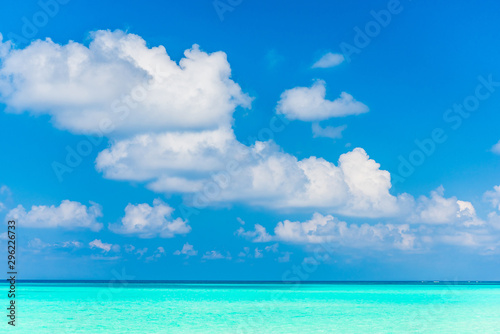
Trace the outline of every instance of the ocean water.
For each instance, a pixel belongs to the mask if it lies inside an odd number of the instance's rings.
[[[60,334],[67,333],[283,333],[500,333],[500,285],[488,284],[304,284],[297,285],[271,284],[229,284],[113,283],[29,283],[17,282],[16,308],[17,316],[15,329],[7,325],[7,293],[0,292],[0,304],[4,314],[1,318],[0,333]],[[7,292],[7,285],[1,283],[0,288]]]

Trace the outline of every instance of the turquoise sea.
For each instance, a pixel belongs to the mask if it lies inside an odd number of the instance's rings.
[[[262,284],[220,283],[214,284],[168,283],[33,283],[18,282],[16,300],[16,328],[7,325],[7,293],[0,293],[0,303],[4,313],[0,333],[6,332],[38,334],[81,333],[299,333],[500,333],[500,284],[458,284],[454,283],[398,284]],[[0,288],[7,292],[7,284],[1,283]]]

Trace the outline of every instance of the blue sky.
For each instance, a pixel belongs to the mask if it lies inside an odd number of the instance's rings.
[[[500,96],[498,3],[489,0],[478,5],[460,0],[452,5],[414,1],[332,2],[268,1],[124,1],[118,6],[110,1],[45,1],[3,5],[0,14],[0,74],[1,130],[0,205],[2,220],[18,219],[20,278],[69,279],[108,279],[122,270],[136,279],[339,280],[494,280],[499,278],[500,222],[500,150],[498,130]]]

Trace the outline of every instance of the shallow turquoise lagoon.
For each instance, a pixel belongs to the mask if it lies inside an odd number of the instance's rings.
[[[273,284],[216,284],[124,283],[17,283],[16,309],[17,316],[15,329],[7,325],[7,284],[1,283],[0,288],[6,292],[0,294],[0,301],[3,311],[0,333],[110,333],[500,333],[500,285],[490,284],[475,285],[437,284],[305,284],[295,285]]]

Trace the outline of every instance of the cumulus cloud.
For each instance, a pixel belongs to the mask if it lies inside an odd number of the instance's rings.
[[[181,193],[189,203],[199,207],[236,202],[273,208],[320,208],[330,213],[371,217],[394,216],[406,200],[404,196],[392,196],[389,191],[391,187],[390,175],[361,148],[342,154],[337,165],[319,157],[311,157],[300,160],[284,151],[272,141],[258,142],[248,146],[238,142],[232,128],[233,114],[237,106],[250,107],[250,99],[231,78],[231,70],[224,52],[206,53],[195,46],[185,52],[184,58],[177,63],[171,60],[163,46],[148,48],[141,37],[119,31],[98,31],[93,33],[89,46],[74,42],[62,46],[49,40],[34,42],[24,49],[13,50],[7,42],[1,44],[5,51],[1,54],[0,80],[0,98],[10,112],[28,111],[33,114],[49,114],[56,126],[77,133],[102,134],[103,124],[111,124],[114,130],[104,133],[110,140],[110,147],[97,154],[96,167],[108,179],[144,182],[149,189],[161,193]],[[325,100],[326,90],[324,81],[316,81],[312,87],[299,87],[283,92],[277,111],[292,119],[317,120],[367,112],[368,108],[345,92],[335,101]],[[128,212],[121,223],[109,226],[114,232],[149,237],[159,234],[165,237],[190,232],[186,222],[163,215],[158,211],[170,209],[167,205],[151,207],[147,204],[128,205]],[[331,129],[325,128],[322,135],[333,136]]]
[[[341,54],[336,54],[329,52],[325,54],[319,59],[319,60],[312,65],[312,68],[328,68],[336,66],[341,64],[344,60],[344,56]]]
[[[174,209],[159,199],[155,199],[152,206],[146,203],[135,205],[129,203],[125,209],[125,215],[122,219],[120,224],[110,224],[110,230],[119,234],[136,235],[142,238],[151,238],[157,236],[164,238],[171,238],[178,234],[186,234],[190,232],[191,228],[186,221],[180,218],[173,219],[172,216]]]
[[[335,246],[339,246],[353,248],[376,248],[380,249],[393,248],[406,250],[413,249],[415,245],[415,237],[408,224],[378,224],[374,225],[364,224],[348,224],[330,215],[323,215],[319,213],[314,213],[313,217],[309,220],[303,222],[286,220],[278,223],[274,229],[274,235],[268,234],[265,228],[261,226],[253,231],[246,232],[238,230],[238,235],[245,237],[251,237],[264,235],[268,236],[266,241],[276,240],[293,244],[301,244],[305,245],[320,244],[330,244]],[[264,248],[268,251],[277,252],[278,243]],[[259,238],[254,238],[251,242],[262,242]]]
[[[195,256],[198,254],[198,251],[194,249],[194,246],[186,242],[183,246],[181,250],[177,250],[172,254],[177,255],[186,255],[186,257]]]
[[[282,93],[276,109],[277,113],[285,115],[289,120],[318,121],[328,119],[334,117],[340,117],[365,113],[369,111],[368,107],[362,103],[357,101],[349,94],[345,92],[341,93],[339,98],[332,101],[325,98],[326,94],[326,89],[325,82],[321,80],[317,80],[311,87],[297,87],[286,91]]]
[[[301,244],[314,244],[331,243],[340,246],[356,248],[372,247],[373,248],[382,248],[389,247],[401,249],[410,249],[414,247],[415,236],[412,233],[408,224],[378,224],[374,225],[364,224],[360,225],[354,224],[348,224],[330,215],[324,216],[316,212],[310,220],[303,222],[286,220],[278,223],[274,230],[277,239],[285,242]]]
[[[89,245],[91,249],[95,248],[103,250],[105,252],[109,252],[112,248],[113,245],[108,243],[104,243],[99,239],[95,239],[89,243]]]
[[[441,185],[439,188],[431,192],[430,197],[422,196],[417,199],[415,209],[413,215],[410,219],[411,222],[435,224],[445,224],[461,222],[465,223],[467,225],[480,225],[484,222],[477,218],[475,210],[471,202],[458,200],[456,197],[444,198],[444,189]]]
[[[91,206],[88,207],[78,202],[63,200],[59,206],[46,206],[42,205],[38,206],[33,206],[27,211],[21,204],[10,211],[7,216],[19,221],[20,226],[35,228],[55,228],[60,227],[69,229],[80,228],[88,228],[93,231],[98,231],[102,228],[102,224],[97,222],[97,218],[102,216],[101,206],[91,202]]]
[[[213,250],[211,251],[207,251],[202,257],[202,259],[207,260],[213,260],[224,259],[231,260],[232,258],[229,252],[228,251],[226,255],[224,255],[217,251]]]
[[[55,43],[49,39],[44,41],[38,40],[21,50],[9,49],[5,43],[0,44],[9,51],[1,53],[0,86],[0,100],[8,106],[8,111],[15,112],[28,111],[33,114],[49,114],[57,127],[80,133],[101,134],[105,123],[111,124],[117,133],[136,133],[172,129],[205,129],[216,128],[221,123],[230,124],[233,111],[237,106],[250,106],[250,98],[241,92],[240,87],[230,79],[231,71],[224,52],[208,53],[201,51],[197,45],[185,51],[184,58],[177,63],[171,59],[163,46],[148,48],[142,37],[118,31],[97,31],[91,34],[91,41],[88,46],[72,41],[65,45]]]
[[[105,176],[116,179],[135,180],[146,180],[150,189],[158,192],[173,193],[177,192],[196,195],[195,199],[205,205],[221,202],[242,202],[252,205],[276,208],[318,207],[327,208],[332,212],[362,216],[378,216],[391,215],[398,211],[398,198],[390,194],[391,183],[389,173],[380,169],[380,165],[370,158],[363,149],[357,148],[341,156],[338,166],[321,158],[312,157],[300,160],[293,156],[284,152],[273,142],[257,142],[249,148],[235,141],[233,131],[225,130],[224,134],[209,132],[205,135],[183,140],[168,133],[164,139],[145,137],[136,140],[119,142],[100,153],[97,159],[97,167],[104,172]]]

